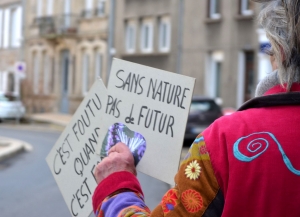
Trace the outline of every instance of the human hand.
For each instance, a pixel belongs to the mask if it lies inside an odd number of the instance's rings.
[[[123,143],[119,142],[109,150],[108,155],[108,156],[103,159],[96,167],[94,171],[94,175],[98,184],[104,179],[110,175],[116,172],[125,171],[131,172],[132,174],[136,175],[136,169],[134,165],[134,159],[132,154],[128,147]]]

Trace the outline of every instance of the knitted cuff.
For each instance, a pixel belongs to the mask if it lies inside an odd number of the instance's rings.
[[[93,195],[93,208],[94,212],[95,212],[104,199],[113,193],[117,191],[122,189],[126,189],[130,190],[134,192],[143,194],[140,184],[136,176],[131,173],[126,171],[121,171],[123,172],[117,172],[112,174],[103,180],[97,187]]]

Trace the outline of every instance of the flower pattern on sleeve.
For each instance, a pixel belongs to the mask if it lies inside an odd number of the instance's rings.
[[[185,208],[188,212],[195,213],[199,211],[203,206],[203,200],[199,192],[195,191],[195,190],[190,189],[185,191],[182,194],[182,202]]]
[[[164,213],[167,213],[171,211],[172,210],[174,210],[179,201],[178,192],[176,189],[170,189],[163,197],[161,203],[162,208]]]
[[[201,172],[201,168],[199,164],[195,159],[194,161],[190,162],[186,168],[185,171],[185,173],[187,177],[188,178],[192,180],[195,180],[199,178]]]

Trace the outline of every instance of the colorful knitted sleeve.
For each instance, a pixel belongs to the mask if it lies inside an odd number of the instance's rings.
[[[197,217],[202,216],[219,217],[222,213],[224,203],[224,199],[214,174],[210,159],[204,139],[204,137],[200,134],[195,140],[185,158],[181,163],[179,170],[175,178],[175,187],[169,190],[163,197],[160,204],[151,212],[147,207],[144,202],[143,196],[141,191],[131,189],[138,189],[128,185],[128,188],[124,188],[111,194],[107,197],[99,204],[94,207],[95,212],[98,217],[110,217],[114,216],[123,217],[140,217],[153,216],[157,217],[162,216],[170,217],[185,216]],[[94,194],[93,200],[96,199]]]

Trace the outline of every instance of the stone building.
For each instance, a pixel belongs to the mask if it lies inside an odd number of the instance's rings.
[[[19,72],[17,65],[20,64],[23,57],[21,48],[22,46],[22,0],[1,0],[0,3],[0,94],[4,94],[9,95],[16,97],[20,97],[20,81],[23,76],[24,71],[22,68]]]
[[[97,77],[106,80],[106,63],[108,24],[108,19],[109,1],[101,0],[27,0],[25,8],[26,12],[25,17],[25,54],[27,66],[27,78],[22,84],[25,104],[29,113],[50,112],[73,113],[76,109]]]
[[[265,38],[264,33],[257,33],[257,26],[254,18],[260,8],[249,0],[204,0],[200,1],[168,0],[124,0],[116,2],[116,26],[115,39],[116,57],[130,61],[190,76],[196,78],[194,95],[203,95],[215,98],[225,107],[238,107],[245,101],[253,97],[257,81],[271,70],[265,55],[259,53],[260,43],[259,38]]]

